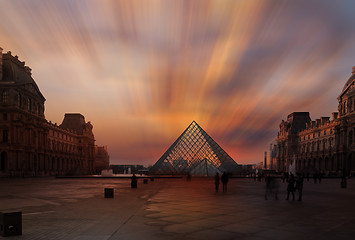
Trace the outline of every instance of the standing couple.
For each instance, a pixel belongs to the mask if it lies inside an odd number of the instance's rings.
[[[221,179],[223,187],[223,192],[227,192],[227,184],[229,180],[229,177],[226,172],[223,173],[221,177],[220,177],[218,171],[215,176],[215,188],[216,192],[218,192],[219,188],[220,179]]]

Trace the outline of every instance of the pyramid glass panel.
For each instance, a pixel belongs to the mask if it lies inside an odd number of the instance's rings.
[[[195,175],[205,175],[209,176],[213,175],[217,172],[220,173],[227,172],[234,173],[240,171],[241,167],[203,130],[194,120],[188,127],[172,145],[155,164],[150,171],[151,174],[185,174],[189,173]]]

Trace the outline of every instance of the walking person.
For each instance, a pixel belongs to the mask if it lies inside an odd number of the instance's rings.
[[[189,171],[187,174],[187,181],[191,181],[191,175]]]
[[[346,188],[347,186],[347,182],[346,173],[344,169],[343,172],[341,179],[341,188]]]
[[[131,188],[137,188],[137,178],[135,174],[133,173],[132,177],[131,178]]]
[[[287,192],[287,196],[286,200],[289,200],[289,194],[292,193],[293,201],[294,199],[294,192],[295,188],[294,183],[295,185],[295,180],[293,175],[291,172],[288,182]]]
[[[298,191],[299,197],[298,201],[302,201],[302,197],[303,185],[304,179],[303,174],[298,173],[297,176],[296,183],[296,187],[295,187]]]
[[[215,179],[215,191],[218,192],[219,188],[220,181],[220,177],[218,172],[216,172]]]
[[[266,185],[265,192],[265,197],[264,195],[265,200],[267,200],[267,196],[272,193],[272,177],[269,175],[268,174],[265,178]]]
[[[271,190],[274,194],[275,198],[275,200],[278,200],[279,183],[279,180],[274,176],[272,176],[271,179]]]
[[[319,174],[315,173],[313,175],[315,185],[317,183],[318,175]]]
[[[221,177],[221,179],[223,187],[223,192],[227,192],[227,185],[229,178],[226,172],[224,172]]]

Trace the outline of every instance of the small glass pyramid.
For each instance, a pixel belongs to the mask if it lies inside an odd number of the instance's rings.
[[[227,172],[234,173],[240,171],[241,167],[194,121],[193,121],[172,145],[154,165],[150,170],[150,174],[185,174],[189,173],[193,175],[210,176],[215,175],[216,172],[220,173]]]

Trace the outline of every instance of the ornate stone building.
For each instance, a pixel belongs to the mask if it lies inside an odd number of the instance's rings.
[[[45,119],[44,112],[44,108],[45,99],[31,75],[31,69],[19,60],[17,56],[12,56],[10,52],[3,54],[0,47],[0,164],[0,175],[10,175],[19,176],[79,174],[90,174],[94,173],[95,160],[95,139],[92,130],[93,127],[90,122],[85,122],[85,117],[77,113],[66,114],[61,125],[53,124]]]
[[[298,172],[321,172],[331,174],[350,174],[355,171],[355,141],[354,137],[355,125],[355,67],[353,67],[351,76],[346,83],[341,93],[338,98],[338,112],[334,112],[331,119],[328,117],[322,117],[313,121],[311,119],[308,112],[295,112],[289,115],[286,121],[282,120],[277,138],[276,155],[277,163],[276,167],[278,171],[289,171],[292,167]]]
[[[107,170],[110,168],[108,151],[107,150],[107,146],[95,146],[95,157],[94,166],[94,170],[96,174],[100,174],[101,170],[105,169]]]

